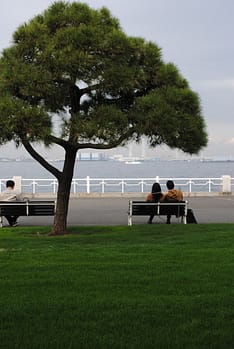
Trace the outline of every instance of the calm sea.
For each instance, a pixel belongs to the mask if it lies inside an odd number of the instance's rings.
[[[188,178],[194,177],[209,178],[217,178],[223,175],[229,175],[234,178],[234,162],[220,162],[180,161],[144,161],[139,164],[125,164],[124,162],[112,161],[77,161],[75,169],[74,178],[83,178],[87,176],[94,178],[141,178],[152,177],[179,178],[183,177]],[[15,176],[20,176],[26,179],[35,179],[52,178],[54,177],[36,162],[24,161],[17,162],[13,161],[11,162],[0,162],[0,179],[6,179]],[[52,162],[53,165],[60,169],[62,168],[62,162]]]

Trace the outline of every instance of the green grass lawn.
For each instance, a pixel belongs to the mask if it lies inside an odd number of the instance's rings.
[[[130,227],[81,227],[71,228],[69,235],[56,237],[47,237],[48,227],[16,228],[4,228],[0,230],[0,348],[18,349],[68,349],[72,348],[109,349],[134,348],[175,349],[179,348],[194,349],[221,349],[234,349],[234,225],[223,224],[203,225],[165,225],[156,224],[152,225],[137,225]]]

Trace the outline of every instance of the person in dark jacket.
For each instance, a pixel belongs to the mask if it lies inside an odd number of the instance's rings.
[[[163,201],[164,197],[164,195],[161,190],[161,187],[159,183],[155,182],[152,186],[151,193],[148,194],[146,200],[148,202],[158,202]],[[148,222],[146,223],[151,224],[154,217],[154,215],[151,215],[149,218]]]

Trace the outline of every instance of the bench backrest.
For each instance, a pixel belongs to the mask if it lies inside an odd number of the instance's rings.
[[[53,201],[30,201],[28,204],[28,215],[31,216],[53,216],[55,212],[55,202]]]
[[[142,201],[130,201],[131,213],[133,215],[171,215],[182,216],[185,214],[186,202],[160,203],[150,203]]]
[[[12,215],[25,216],[49,216],[54,215],[55,211],[55,202],[53,201],[32,201],[18,202],[14,202],[0,201],[0,216]]]
[[[12,215],[25,216],[27,215],[27,211],[26,204],[25,202],[17,202],[5,201],[1,201],[0,204],[0,216]]]
[[[33,202],[29,202],[28,209],[28,215],[33,216],[47,216],[54,215],[55,211],[55,202],[53,201],[46,201],[48,202],[42,201],[44,202],[36,201],[31,201]]]

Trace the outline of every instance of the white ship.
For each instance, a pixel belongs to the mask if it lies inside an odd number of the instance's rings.
[[[141,161],[135,160],[128,160],[124,162],[126,163],[124,164],[132,165],[141,164]]]

